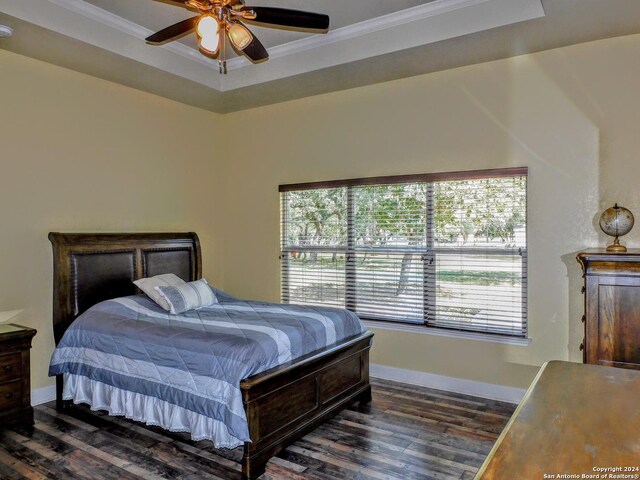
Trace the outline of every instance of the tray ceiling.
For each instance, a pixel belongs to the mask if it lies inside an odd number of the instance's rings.
[[[255,0],[255,2],[248,0],[246,5],[257,6],[281,7],[327,14],[331,19],[331,28],[336,29],[434,1],[435,0],[368,0],[364,3],[359,1],[361,8],[352,8],[349,1],[325,0]],[[151,30],[156,31],[184,19],[191,17],[193,13],[170,4],[152,0],[83,0],[86,2]],[[267,48],[268,48],[310,36],[305,33],[252,26],[251,28]],[[191,35],[182,39],[181,43],[197,48],[195,37]]]
[[[599,0],[348,0],[255,0],[255,6],[274,6],[326,13],[331,17],[331,29],[325,36],[257,27],[251,27],[270,52],[270,61],[255,65],[240,57],[229,59],[229,75],[219,75],[216,62],[198,53],[193,37],[159,47],[146,44],[143,39],[151,33],[192,15],[184,9],[155,0],[0,0],[0,22],[12,26],[16,32],[12,38],[0,40],[0,47],[217,112],[225,112],[348,88],[602,38],[640,32],[640,2],[633,0],[606,2]]]

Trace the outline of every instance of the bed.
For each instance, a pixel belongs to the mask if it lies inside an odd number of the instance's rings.
[[[240,381],[241,400],[247,422],[250,441],[243,442],[242,477],[253,480],[263,473],[269,458],[345,407],[357,401],[368,403],[371,398],[368,369],[368,357],[373,334],[366,331],[349,337],[340,342],[316,350]],[[54,336],[57,345],[73,321],[89,308],[106,300],[126,297],[140,293],[132,282],[137,279],[171,272],[188,282],[201,278],[201,256],[198,238],[195,233],[78,234],[51,233],[49,237],[54,250],[53,321]],[[56,378],[58,410],[68,408],[71,402],[63,400],[64,378],[59,374]]]

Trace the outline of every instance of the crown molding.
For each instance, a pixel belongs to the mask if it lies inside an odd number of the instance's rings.
[[[144,41],[153,31],[139,25],[94,5],[81,0],[47,0],[53,4],[80,15],[133,37]],[[172,42],[161,47],[166,50],[201,64],[217,71],[218,67],[217,61],[209,58],[203,55],[197,50],[178,42]]]
[[[0,0],[0,12],[25,22],[112,53],[122,57],[192,81],[219,92],[223,91],[219,73],[213,74],[213,61],[195,52],[191,53],[188,46],[186,51],[177,44],[160,48],[147,45],[144,40],[149,33],[148,29],[80,0]],[[90,60],[81,58],[80,62]],[[73,51],[68,53],[73,57]]]
[[[492,0],[438,0],[420,5],[336,29],[321,35],[315,35],[269,48],[270,59],[275,59],[318,48],[370,34],[401,26],[461,9],[494,1]],[[228,69],[232,70],[252,64],[245,57],[236,57],[228,62]]]
[[[324,35],[316,35],[282,45],[269,48],[270,60],[255,66],[243,58],[234,58],[228,62],[229,74],[222,79],[223,92],[335,66],[429,44],[494,28],[543,17],[545,13],[540,0],[436,0],[436,1],[334,30]]]
[[[270,60],[255,66],[243,57],[232,58],[227,62],[229,74],[224,76],[218,74],[218,62],[200,54],[198,50],[175,41],[162,46],[150,46],[143,40],[153,32],[146,28],[82,0],[0,0],[0,10],[28,22],[201,84],[221,92],[242,88],[431,43],[544,16],[541,0],[439,0],[333,30],[324,35],[315,35],[269,48]]]

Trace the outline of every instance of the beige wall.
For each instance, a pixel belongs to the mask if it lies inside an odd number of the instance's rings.
[[[372,357],[374,363],[517,387],[527,387],[540,364],[551,359],[580,360],[581,322],[580,270],[575,260],[576,251],[605,242],[593,223],[600,210],[617,200],[640,214],[640,199],[637,186],[640,175],[639,95],[637,80],[640,76],[640,35],[602,41],[437,73],[230,114],[224,118],[233,146],[223,168],[230,201],[225,211],[225,233],[223,252],[225,287],[233,294],[267,300],[279,299],[278,224],[278,184],[371,176],[516,166],[529,166],[529,298],[530,346],[516,346],[427,335],[377,331]],[[631,244],[640,244],[640,225],[627,239]]]
[[[542,362],[552,359],[580,359],[581,276],[574,256],[580,249],[606,241],[595,224],[600,211],[616,201],[640,213],[639,119],[640,36],[629,36],[371,86],[220,116],[9,53],[0,50],[0,217],[2,221],[0,310],[27,309],[17,320],[38,329],[33,352],[33,385],[37,388],[51,383],[45,374],[53,343],[51,332],[51,254],[47,231],[105,231],[196,230],[201,236],[208,279],[238,296],[276,301],[279,297],[279,241],[278,184],[345,178],[513,166],[529,166],[529,313],[531,345],[520,346],[378,330],[371,359],[379,364],[517,387],[526,387]],[[625,240],[640,247],[640,225]]]
[[[211,194],[220,186],[213,166],[219,159],[214,148],[216,126],[220,120],[217,115],[0,50],[0,217],[2,231],[0,240],[0,310],[26,309],[15,321],[38,329],[32,353],[32,387],[39,388],[51,383],[46,373],[53,344],[51,322],[52,300],[52,253],[47,237],[48,231],[144,231],[193,230],[199,233],[203,244],[206,276],[215,281],[220,281],[220,270],[214,261],[216,252],[215,203]],[[198,140],[206,128],[208,142]]]

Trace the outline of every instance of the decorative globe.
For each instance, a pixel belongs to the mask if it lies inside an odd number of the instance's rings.
[[[602,213],[599,223],[602,230],[608,235],[615,237],[613,244],[608,246],[606,251],[620,252],[624,252],[628,249],[619,243],[618,237],[625,235],[630,232],[634,224],[634,215],[627,209],[620,206],[616,203],[613,207],[609,208]]]

